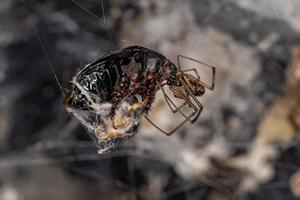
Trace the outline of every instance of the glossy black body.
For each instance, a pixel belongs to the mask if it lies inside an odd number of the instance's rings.
[[[111,103],[116,104],[126,96],[133,96],[140,95],[143,100],[154,96],[157,89],[157,85],[165,81],[169,83],[176,79],[176,67],[160,53],[141,46],[131,46],[99,59],[87,65],[75,75],[75,81],[79,83],[86,91],[98,97],[98,100],[94,99],[95,103],[111,102]],[[71,83],[71,87],[73,92],[69,93],[65,99],[65,105],[84,110],[88,108],[88,100],[84,95],[80,94],[80,90],[76,89],[75,85]],[[149,105],[146,109],[150,108],[152,101],[149,101]]]

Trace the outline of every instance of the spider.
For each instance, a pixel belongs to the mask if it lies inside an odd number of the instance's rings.
[[[141,120],[144,117],[155,127],[164,134],[171,135],[182,127],[188,122],[192,123],[197,120],[203,108],[202,104],[196,99],[205,93],[205,89],[213,90],[215,83],[215,67],[188,57],[181,55],[177,56],[178,67],[174,64],[163,55],[153,50],[140,46],[130,46],[119,51],[100,58],[93,62],[88,64],[75,74],[70,83],[70,87],[67,94],[64,99],[64,105],[66,109],[79,119],[82,124],[87,128],[91,136],[96,142],[100,153],[110,150],[122,139],[134,136]],[[158,90],[161,90],[169,108],[174,113],[178,113],[183,116],[184,120],[171,130],[167,131],[161,128],[147,117]],[[199,74],[195,68],[183,70],[180,63],[183,58],[197,63],[209,68],[212,74],[211,82],[208,84],[202,81]],[[181,105],[177,106],[172,99],[166,92],[166,86],[173,93],[174,97],[184,101]],[[183,109],[187,107],[193,110],[190,114],[185,114]]]

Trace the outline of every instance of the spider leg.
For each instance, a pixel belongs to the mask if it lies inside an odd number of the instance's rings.
[[[172,112],[175,113],[179,111],[181,111],[179,110],[187,104],[186,100],[184,103],[182,103],[178,108],[175,104],[171,99],[166,93],[163,87],[161,89],[163,93],[164,97],[166,100],[167,104]],[[182,91],[178,91],[176,88],[172,87],[169,87],[172,92],[173,92],[175,97],[178,98],[183,99],[182,96],[183,96],[181,92]]]
[[[167,104],[172,112],[173,113],[177,113],[178,111],[185,117],[187,117],[181,110],[184,106],[188,104],[188,102],[186,101],[179,106],[180,107],[176,106],[176,105],[167,94],[163,86],[166,84],[161,85],[158,83],[159,86],[163,93],[165,99],[167,103]],[[186,100],[184,99],[189,97],[181,91],[179,90],[175,87],[169,87],[169,89],[173,92],[174,96],[174,97],[184,100]]]
[[[175,113],[179,112],[183,117],[191,119],[188,121],[191,123],[192,123],[197,119],[201,112],[203,108],[202,104],[201,104],[193,93],[189,90],[186,90],[189,92],[186,94],[181,91],[175,86],[169,86],[170,90],[173,92],[175,97],[180,99],[184,100],[184,104],[183,102],[180,106],[176,106],[174,102],[171,99],[166,93],[163,87],[161,87],[163,93],[166,100],[167,104],[172,112]],[[195,113],[194,112],[195,117],[192,119],[185,115],[183,111],[181,109],[186,105],[187,105],[193,109]],[[186,87],[184,88],[187,88],[187,84],[185,82],[181,81]],[[196,105],[191,101],[190,96],[196,104]]]
[[[161,128],[149,119],[147,116],[145,117],[148,121],[151,124],[160,131],[168,136],[171,135],[181,128],[188,122],[192,123],[196,121],[196,120],[199,116],[201,112],[203,107],[201,104],[191,92],[190,90],[188,94],[186,94],[176,88],[176,86],[170,86],[170,90],[174,93],[175,97],[183,100],[186,102],[182,103],[178,108],[175,104],[168,96],[165,91],[163,87],[161,87],[163,93],[168,105],[173,113],[179,112],[184,118],[184,120],[178,125],[170,131],[166,131]],[[189,105],[193,110],[193,112],[189,115],[188,116],[181,110],[185,105]],[[196,104],[191,101],[188,95],[192,95],[192,99],[196,102]]]
[[[186,94],[183,93],[176,88],[177,87],[171,86],[170,89],[172,91],[176,94],[177,93],[175,92],[180,92],[180,96],[178,96],[178,93],[177,94],[178,97],[176,98],[180,98],[184,100],[185,102],[180,106],[176,108],[183,116],[189,119],[188,121],[191,123],[195,122],[196,120],[199,116],[201,112],[203,107],[202,105],[197,99],[194,94],[190,91]],[[194,110],[191,114],[191,115],[187,117],[181,110],[186,104],[191,108]],[[172,102],[171,99],[170,101]],[[195,103],[192,102],[194,101]]]
[[[180,78],[182,84],[185,86],[186,90],[191,98],[196,104],[196,105],[194,104],[192,104],[198,108],[197,113],[196,113],[194,118],[192,119],[192,123],[196,121],[200,115],[203,109],[203,105],[199,102],[197,98],[193,93],[188,86],[188,84]],[[191,100],[190,102],[192,102]]]
[[[202,107],[198,108],[193,104],[194,103],[189,102],[188,98],[186,95],[185,100],[188,101],[190,105],[191,104],[194,109],[194,111],[188,116],[184,115],[180,108],[177,108],[179,112],[183,115],[185,119],[178,125],[170,131],[166,131],[161,128],[149,119],[147,116],[145,117],[148,121],[151,124],[160,131],[165,134],[169,136],[176,132],[177,131],[184,126],[187,122],[191,122],[192,123],[197,119],[200,114],[202,110]]]
[[[178,55],[177,58],[178,65],[179,69],[183,72],[194,71],[197,77],[198,82],[210,90],[213,90],[215,85],[216,70],[214,66],[210,65],[200,61],[196,60],[192,58],[181,55]],[[183,58],[200,64],[203,65],[203,66],[211,69],[212,77],[210,85],[203,82],[200,80],[200,76],[196,68],[189,69],[183,70],[181,70],[180,58]]]

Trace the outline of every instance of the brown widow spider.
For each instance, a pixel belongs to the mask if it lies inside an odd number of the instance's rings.
[[[197,97],[202,96],[205,92],[205,88],[206,88],[212,91],[215,85],[215,79],[216,71],[215,67],[189,57],[181,55],[177,55],[177,62],[178,64],[176,78],[179,81],[180,85],[173,85],[169,86],[170,91],[172,91],[175,98],[179,98],[185,101],[180,106],[176,106],[172,100],[167,94],[164,88],[168,84],[166,82],[159,86],[163,93],[163,95],[172,113],[180,113],[185,119],[177,126],[170,131],[166,131],[162,129],[146,116],[145,118],[156,128],[163,133],[167,135],[171,135],[177,131],[182,127],[188,122],[193,123],[197,120],[201,113],[203,109],[203,105],[198,101]],[[181,58],[187,59],[200,64],[211,69],[212,77],[211,83],[209,85],[201,81],[200,76],[196,68],[182,70],[180,62]],[[192,113],[188,115],[184,114],[182,110],[183,106],[188,106],[193,109]],[[195,73],[196,77],[192,75],[187,73],[191,71]]]

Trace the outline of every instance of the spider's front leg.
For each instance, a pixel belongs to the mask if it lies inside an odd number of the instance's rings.
[[[188,105],[189,107],[194,109],[195,112],[197,109],[197,107],[191,102],[189,94],[184,91],[183,90],[180,86],[169,86],[170,91],[172,91],[175,98],[176,98],[180,99],[184,101],[180,106],[176,106],[176,105],[167,94],[163,87],[161,87],[161,89],[166,100],[167,104],[172,112],[174,114],[178,112],[185,117],[187,117],[182,111],[181,109],[185,106]]]
[[[190,98],[189,93],[187,93],[178,86],[169,86],[170,90],[174,93],[174,97],[184,100],[184,104],[183,102],[178,108],[176,105],[167,94],[164,89],[164,85],[160,85],[160,87],[166,100],[167,104],[173,113],[175,113],[179,112],[184,118],[185,119],[174,128],[170,131],[166,131],[161,128],[153,122],[146,116],[146,119],[155,127],[160,131],[168,136],[171,135],[177,131],[182,127],[188,122],[193,123],[198,117],[202,110],[202,106],[199,101],[196,105],[190,100]],[[185,105],[189,105],[193,110],[192,114],[186,115],[182,110],[182,109]]]
[[[199,116],[202,111],[203,107],[202,105],[193,94],[190,90],[187,90],[183,91],[182,88],[178,88],[177,86],[170,86],[170,90],[173,92],[175,97],[184,100],[184,104],[183,102],[179,107],[175,106],[174,101],[173,103],[169,97],[171,103],[176,107],[174,108],[176,108],[174,113],[178,112],[183,116],[191,123],[195,122],[196,120]],[[181,109],[186,105],[188,105],[190,109],[191,107],[193,110],[193,112],[188,116],[185,115]]]

